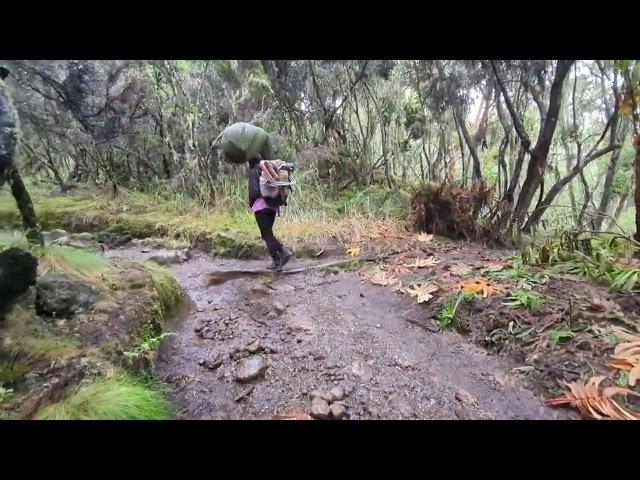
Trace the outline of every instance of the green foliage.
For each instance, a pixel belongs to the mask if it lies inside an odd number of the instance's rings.
[[[532,310],[538,309],[542,306],[543,302],[542,296],[538,293],[532,290],[520,289],[515,289],[508,297],[511,301],[504,304],[515,309],[524,308]]]
[[[214,63],[214,67],[217,74],[225,81],[236,88],[240,86],[241,80],[241,76],[238,70],[239,69],[237,60],[215,60]]]
[[[458,310],[461,304],[465,303],[468,304],[480,297],[476,293],[468,292],[462,292],[456,298],[455,302],[451,299],[447,299],[444,305],[438,313],[437,316],[437,322],[441,329],[445,330],[454,326],[458,328],[463,326],[457,315]]]
[[[165,338],[175,335],[175,333],[169,332],[164,332],[162,334],[148,338],[139,343],[136,347],[131,350],[124,352],[125,357],[131,360],[136,360],[143,357],[147,356],[157,351],[161,341]]]
[[[616,384],[620,387],[625,388],[629,386],[629,372],[627,371],[620,371],[616,380]]]
[[[485,273],[486,276],[493,279],[497,279],[505,281],[516,282],[516,288],[529,290],[538,285],[543,285],[547,283],[553,275],[549,271],[539,271],[526,267],[523,265],[515,262],[513,267],[497,271],[490,271]]]
[[[32,371],[33,361],[29,359],[13,359],[9,361],[0,361],[0,383],[11,385],[15,384],[24,378],[25,375]]]
[[[640,281],[640,269],[625,265],[621,263],[625,256],[629,256],[634,252],[629,244],[616,237],[600,238],[594,241],[590,240],[573,240],[569,242],[562,238],[553,242],[549,242],[539,247],[528,247],[523,253],[523,262],[542,265],[551,265],[552,272],[577,274],[608,285],[612,288],[627,291],[632,290]]]
[[[83,387],[66,398],[43,409],[36,418],[42,420],[161,420],[170,419],[172,415],[170,404],[164,397],[162,389],[148,382],[144,382],[122,375],[104,379]]]
[[[548,337],[549,344],[553,347],[559,343],[567,341],[575,337],[575,333],[567,328],[563,328],[550,331]]]
[[[8,388],[4,388],[4,387],[0,385],[0,403],[2,403],[6,400],[10,398],[13,393],[13,389]]]

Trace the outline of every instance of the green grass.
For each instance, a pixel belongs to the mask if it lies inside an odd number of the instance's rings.
[[[215,197],[204,200],[165,190],[151,193],[123,191],[116,199],[99,190],[79,190],[72,195],[63,195],[33,183],[28,186],[39,221],[44,229],[69,228],[73,222],[75,230],[83,230],[82,224],[96,224],[113,233],[127,233],[138,238],[155,237],[172,240],[182,245],[191,244],[200,236],[214,237],[218,233],[225,232],[247,244],[260,238],[254,217],[247,204],[246,179],[221,177]],[[275,233],[287,244],[325,237],[339,225],[350,228],[353,222],[367,223],[363,220],[375,218],[406,219],[410,213],[409,196],[406,192],[387,189],[377,185],[349,188],[336,196],[310,175],[296,175],[297,188],[275,226]],[[19,228],[21,221],[13,199],[5,189],[0,195],[0,223]]]
[[[153,286],[158,295],[158,299],[161,317],[164,318],[173,311],[183,298],[183,292],[179,284],[170,269],[165,267],[161,267],[152,262],[145,262],[144,266],[151,271]]]
[[[511,292],[510,296],[507,298],[511,301],[504,304],[515,309],[523,308],[533,310],[539,309],[543,303],[543,298],[539,293],[532,290],[518,289]]]
[[[16,231],[0,231],[0,251],[10,248],[15,247],[20,248],[26,250],[30,250],[32,246],[28,241],[26,237],[23,233]]]
[[[57,191],[52,191],[39,185],[28,182],[27,188],[32,198],[39,224],[45,229],[58,228],[69,220],[75,214],[82,211],[86,212],[97,209],[98,202],[86,194],[67,196],[60,195]],[[13,198],[8,189],[4,188],[0,193],[0,224],[18,228],[22,227],[22,220]]]
[[[469,292],[463,292],[457,296],[455,303],[452,299],[448,299],[437,315],[437,322],[441,329],[445,330],[454,326],[461,327],[462,325],[459,321],[457,314],[460,305],[464,303],[470,303],[479,297],[477,294]]]
[[[38,260],[38,274],[42,275],[51,272],[62,273],[85,279],[95,277],[107,271],[109,267],[108,261],[99,255],[77,248],[66,246],[49,245],[44,247],[37,245],[30,244],[23,233],[3,231],[0,235],[0,251],[12,247],[18,247],[30,251]]]
[[[81,347],[78,338],[58,335],[49,332],[43,324],[39,322],[33,310],[28,310],[21,307],[15,307],[7,316],[2,327],[3,340],[0,344],[0,383],[13,384],[17,383],[28,373],[34,369],[48,365],[52,361],[77,353]]]
[[[162,389],[147,382],[142,382],[123,375],[119,375],[107,379],[103,379],[82,388],[61,401],[46,407],[37,415],[36,419],[43,420],[164,420],[172,418],[172,412],[169,402],[164,398]]]
[[[70,337],[63,337],[54,335],[47,332],[42,332],[30,337],[17,338],[14,342],[14,347],[20,351],[29,353],[30,355],[47,357],[52,359],[61,357],[75,352],[80,347],[80,343],[77,339]]]
[[[15,384],[24,378],[26,374],[33,370],[35,363],[31,360],[26,360],[0,361],[0,383],[11,385]]]
[[[80,342],[74,337],[67,337],[54,334],[46,330],[36,317],[34,311],[20,307],[16,307],[8,314],[3,327],[3,333],[5,340],[2,346],[2,351],[13,355],[20,355],[25,358],[36,359],[42,358],[53,359],[76,352],[80,346]]]
[[[39,274],[42,275],[50,272],[63,273],[73,276],[83,278],[88,278],[95,277],[104,272],[110,267],[107,260],[100,256],[78,248],[63,246],[51,246],[41,247],[37,246],[32,248],[32,251],[38,259],[38,266]]]

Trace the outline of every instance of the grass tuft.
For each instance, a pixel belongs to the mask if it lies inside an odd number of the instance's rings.
[[[172,418],[172,414],[169,402],[164,398],[163,391],[159,386],[146,382],[142,382],[124,375],[118,375],[110,378],[104,379],[83,387],[63,400],[46,407],[37,415],[36,419],[43,420],[164,420]]]

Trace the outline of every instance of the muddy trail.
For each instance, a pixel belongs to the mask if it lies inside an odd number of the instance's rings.
[[[294,419],[321,418],[366,419],[552,419],[575,418],[573,411],[548,409],[534,392],[526,388],[508,372],[516,365],[508,357],[495,355],[472,344],[459,334],[416,326],[425,316],[424,307],[386,289],[361,282],[356,272],[336,268],[311,270],[296,274],[237,274],[231,272],[264,269],[265,261],[216,259],[200,254],[187,261],[170,267],[187,295],[187,300],[165,330],[175,333],[162,342],[156,368],[158,375],[172,387],[171,399],[178,405],[178,419]],[[135,247],[110,251],[108,255],[143,260],[151,255]],[[329,260],[292,260],[288,269],[317,265]]]

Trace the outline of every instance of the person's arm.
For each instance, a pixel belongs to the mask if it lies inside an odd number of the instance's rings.
[[[250,168],[248,172],[249,182],[249,204],[251,208],[257,199],[261,197],[260,188],[260,170],[257,168]]]
[[[270,162],[265,160],[259,162],[259,167],[262,173],[264,174],[268,181],[276,182],[279,181],[279,175],[275,170]]]

